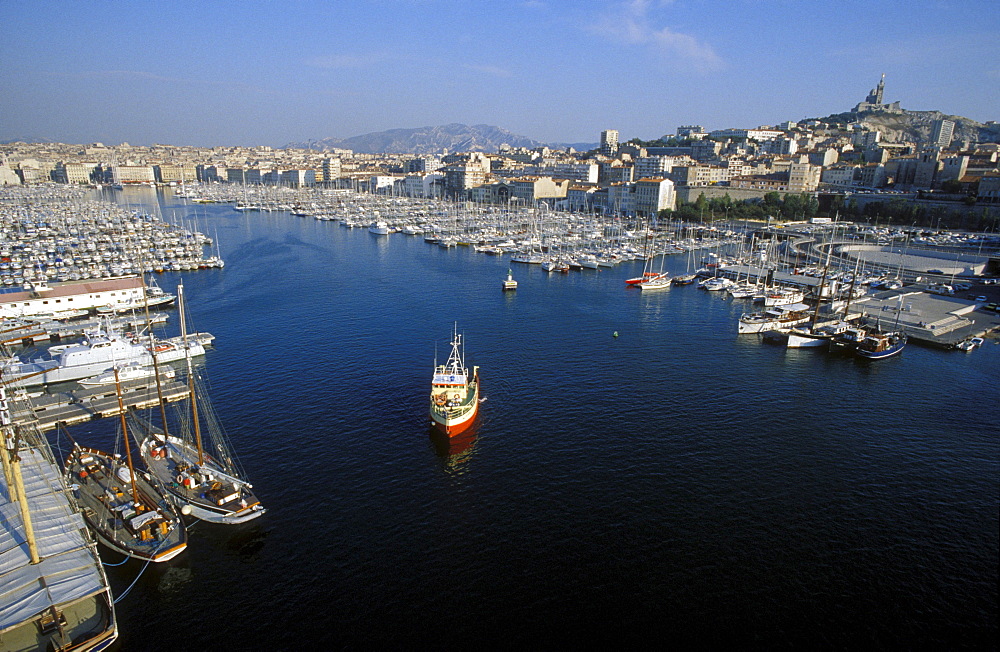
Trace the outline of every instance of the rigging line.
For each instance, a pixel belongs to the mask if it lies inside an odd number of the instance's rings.
[[[145,564],[136,577],[126,590],[114,600],[114,604],[117,604],[126,597],[138,581],[153,560],[154,559],[148,559]],[[154,550],[152,554],[155,555],[163,546],[168,541],[165,539]],[[126,557],[127,562],[128,557]]]
[[[126,597],[148,567],[152,560],[147,560],[146,564],[143,567],[130,586],[119,596],[114,600],[114,604],[117,604]]]

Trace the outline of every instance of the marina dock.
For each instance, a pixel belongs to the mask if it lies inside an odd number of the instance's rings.
[[[114,384],[99,388],[85,389],[54,393],[28,393],[33,414],[23,410],[13,415],[15,422],[35,421],[36,427],[43,432],[55,429],[59,424],[72,425],[102,418],[117,416],[121,413]],[[159,402],[155,381],[148,379],[122,383],[122,401],[126,410],[154,408]],[[161,381],[161,389],[164,401],[171,402],[182,400],[188,397],[188,386],[182,382],[172,381]]]

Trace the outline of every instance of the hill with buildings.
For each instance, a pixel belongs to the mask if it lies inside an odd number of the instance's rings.
[[[475,151],[494,152],[502,145],[532,148],[542,146],[540,142],[514,134],[502,128],[483,124],[471,126],[457,123],[440,126],[429,126],[410,129],[395,129],[364,134],[343,139],[329,138],[302,143],[290,143],[284,148],[310,149],[315,150],[347,149],[360,153],[405,153],[428,154]]]
[[[897,143],[910,142],[920,145],[931,143],[935,122],[939,120],[948,120],[954,123],[953,142],[967,141],[1000,143],[1000,125],[996,122],[981,123],[964,117],[945,114],[939,111],[922,111],[900,110],[896,112],[876,111],[846,112],[817,119],[828,124],[846,124],[858,123],[873,131],[880,131],[884,141]]]

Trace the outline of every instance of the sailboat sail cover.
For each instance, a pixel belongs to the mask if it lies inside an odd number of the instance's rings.
[[[22,474],[41,562],[32,566],[19,504],[11,502],[11,489],[0,471],[0,632],[19,624],[52,606],[69,602],[98,593],[106,588],[95,557],[83,534],[85,525],[81,516],[71,510],[58,470],[36,449],[21,449],[18,453],[21,459]]]

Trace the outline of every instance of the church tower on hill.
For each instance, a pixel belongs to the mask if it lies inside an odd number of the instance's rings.
[[[852,111],[855,113],[868,112],[899,113],[903,111],[900,106],[898,101],[888,104],[884,104],[884,98],[885,74],[883,73],[877,86],[871,90],[864,102],[859,103]]]

